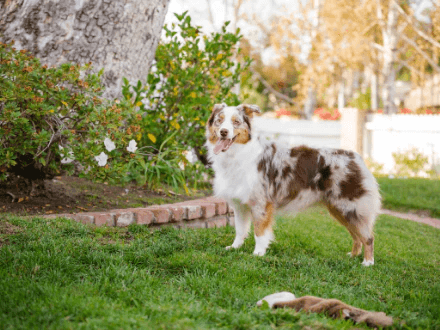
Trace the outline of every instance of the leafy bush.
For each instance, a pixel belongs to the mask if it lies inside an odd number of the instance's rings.
[[[130,142],[140,130],[140,125],[129,125],[136,120],[131,103],[125,100],[112,102],[100,98],[102,88],[99,75],[90,74],[91,63],[83,66],[68,64],[49,68],[24,50],[18,51],[9,44],[0,44],[0,182],[9,181],[19,176],[28,180],[27,186],[42,185],[45,178],[49,178],[59,173],[62,165],[60,160],[69,158],[74,159],[85,168],[84,175],[98,180],[117,181],[122,180],[130,163],[140,159],[140,155],[127,150]]]
[[[250,60],[246,58],[243,64],[233,60],[235,54],[240,52],[237,46],[241,36],[238,29],[235,33],[226,32],[227,22],[220,33],[213,33],[208,36],[202,34],[200,26],[192,26],[190,17],[186,12],[181,15],[174,14],[178,20],[178,24],[164,27],[167,41],[159,44],[156,52],[155,65],[150,72],[145,85],[140,82],[135,86],[131,86],[125,79],[123,90],[123,94],[126,99],[132,100],[134,105],[138,107],[140,116],[139,124],[143,129],[137,136],[140,146],[149,147],[153,155],[158,153],[166,141],[165,150],[174,150],[173,156],[180,157],[184,151],[194,148],[202,161],[204,152],[201,148],[205,142],[204,127],[214,104],[224,102],[228,104],[235,105],[239,103],[238,97],[233,91],[234,87],[240,80],[240,74],[250,66]]]
[[[431,174],[431,171],[427,171],[426,168],[428,164],[428,157],[423,154],[416,149],[418,148],[413,148],[405,152],[396,152],[391,154],[395,162],[395,167],[396,175],[402,177],[402,176],[411,177],[417,177],[423,172]]]

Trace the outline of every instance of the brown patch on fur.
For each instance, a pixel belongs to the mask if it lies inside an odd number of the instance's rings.
[[[272,146],[272,156],[274,156],[277,151],[277,149],[275,143],[272,143],[271,148]]]
[[[344,181],[341,182],[340,185],[341,192],[340,197],[347,198],[352,201],[353,200],[361,197],[367,192],[362,185],[362,181],[363,179],[362,175],[361,170],[355,161],[351,160],[347,167],[349,171]]]
[[[300,184],[301,188],[306,189],[311,188],[323,191],[330,188],[332,184],[331,175],[332,174],[330,166],[326,165],[324,159],[319,154],[318,149],[309,148],[301,145],[300,147],[292,148],[290,154],[291,157],[297,157],[297,162],[294,171],[295,180]],[[315,179],[319,173],[319,179],[315,182]]]
[[[273,222],[274,216],[274,207],[272,203],[268,202],[267,201],[264,214],[262,218],[260,219],[256,219],[255,223],[254,224],[254,232],[257,237],[264,235],[265,231],[269,228],[271,228]]]
[[[254,113],[260,113],[260,110],[258,106],[256,105],[242,104],[238,106],[237,105],[237,109],[244,112],[246,116],[252,118]]]
[[[340,149],[338,149],[334,151],[333,150],[332,154],[337,155],[344,155],[349,157],[350,159],[354,159],[355,157],[355,156],[354,152],[346,150]]]
[[[241,128],[234,129],[234,136],[236,136],[234,143],[245,144],[250,141],[251,137],[249,130],[245,127],[239,127]]]
[[[211,126],[214,124],[215,116],[216,118],[217,114],[223,110],[225,106],[224,104],[215,104],[212,111],[210,118],[208,120],[208,125]]]
[[[216,133],[216,128],[212,126],[208,126],[209,134],[208,140],[213,144],[215,144],[218,140],[219,139]]]
[[[323,313],[333,318],[342,319],[350,319],[357,323],[365,322],[369,327],[384,327],[393,325],[393,318],[388,316],[383,312],[371,312],[348,305],[341,301],[336,299],[327,299],[310,296],[306,296],[287,302],[274,303],[273,308],[289,307],[295,309],[297,312],[301,310],[306,312]]]
[[[257,170],[260,172],[265,172],[266,170],[266,162],[264,158],[262,158],[259,162],[257,166]]]
[[[284,181],[289,175],[290,174],[292,173],[292,168],[289,166],[287,166],[283,168],[282,172],[282,176],[281,176]]]

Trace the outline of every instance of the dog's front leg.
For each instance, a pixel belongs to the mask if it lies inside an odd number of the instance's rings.
[[[252,208],[252,212],[254,219],[254,227],[255,241],[256,245],[253,254],[259,256],[263,256],[266,252],[269,245],[274,239],[273,231],[272,228],[274,216],[274,208],[272,203],[267,202],[265,206],[260,205],[256,205]]]
[[[226,247],[226,249],[235,248],[239,248],[243,244],[245,239],[248,235],[250,229],[251,221],[251,214],[250,209],[246,206],[237,201],[233,201],[232,203],[234,211],[235,225],[236,234],[235,239],[232,245]]]

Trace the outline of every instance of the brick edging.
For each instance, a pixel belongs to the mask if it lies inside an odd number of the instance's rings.
[[[203,228],[222,227],[227,225],[234,226],[234,212],[232,208],[228,206],[227,202],[222,199],[214,197],[205,198],[172,204],[156,205],[143,208],[137,208],[119,209],[97,212],[88,212],[73,214],[59,214],[43,215],[44,218],[50,218],[65,217],[83,223],[99,226],[105,225],[110,226],[124,227],[134,223],[154,227],[170,225],[177,228]],[[380,214],[385,214],[429,225],[440,229],[440,219],[420,217],[413,214],[408,214],[382,209]]]
[[[59,214],[43,215],[44,218],[53,218],[62,217],[86,224],[93,224],[97,226],[111,226],[124,227],[134,223],[154,227],[169,225],[178,228],[203,228],[222,227],[228,225],[234,226],[234,216],[233,209],[228,206],[227,202],[222,199],[214,197],[209,197],[200,199],[171,204],[157,205],[140,208],[117,209],[105,211],[76,213],[77,214]]]

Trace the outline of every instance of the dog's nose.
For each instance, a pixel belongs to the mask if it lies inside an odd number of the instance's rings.
[[[223,128],[223,129],[220,130],[220,133],[221,137],[227,137],[228,133],[228,130]]]

